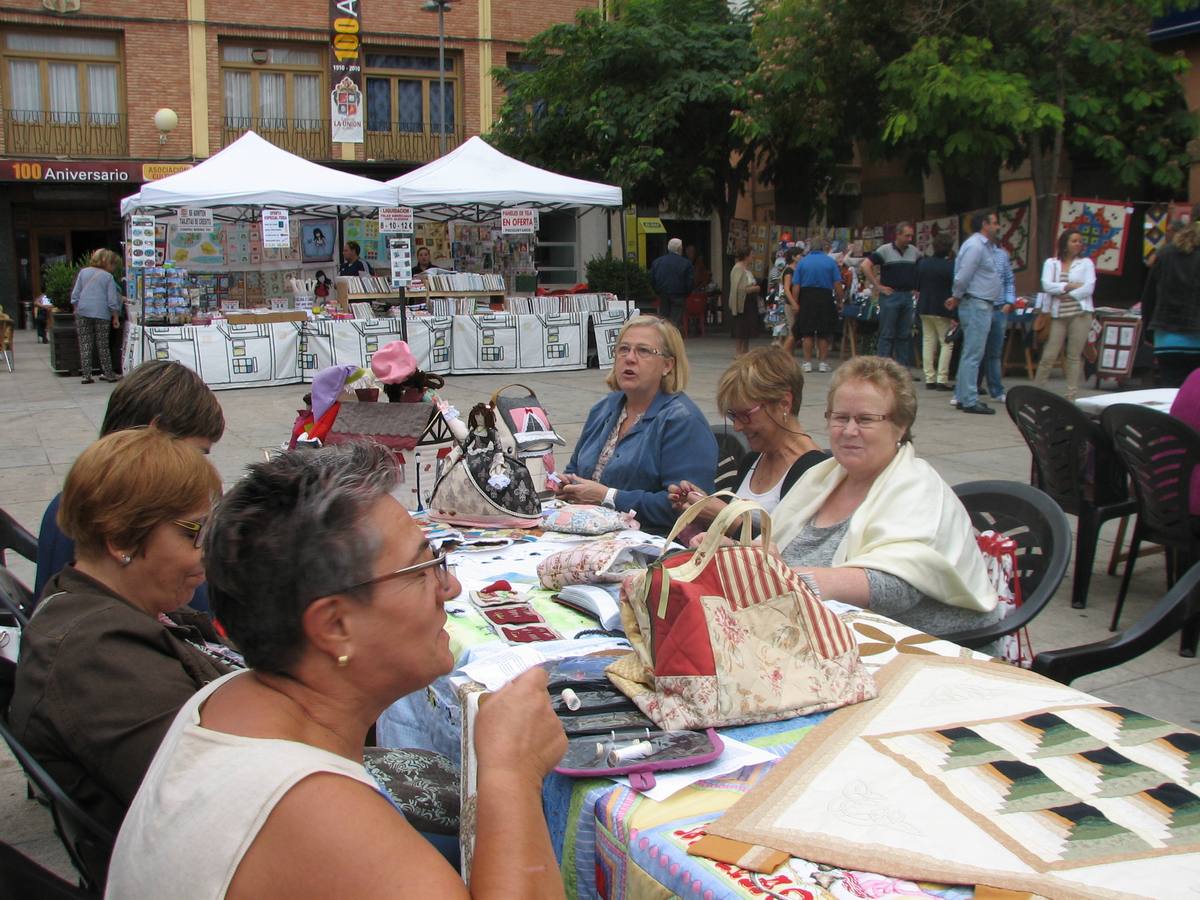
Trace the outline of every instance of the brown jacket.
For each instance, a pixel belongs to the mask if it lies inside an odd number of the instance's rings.
[[[48,582],[43,598],[22,638],[10,719],[12,731],[57,782],[86,811],[116,832],[176,712],[197,689],[232,670],[188,642],[215,639],[206,616],[187,610],[172,613],[172,618],[188,624],[169,627],[125,601],[99,582],[68,566]]]

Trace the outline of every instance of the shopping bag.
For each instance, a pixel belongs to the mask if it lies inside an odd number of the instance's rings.
[[[770,516],[758,504],[728,495],[728,504],[714,519],[698,548],[661,556],[643,573],[630,574],[622,584],[622,621],[633,650],[605,669],[611,681],[662,729],[689,729],[735,725],[777,720],[834,708],[875,697],[875,684],[859,659],[856,641],[848,627],[819,601],[800,577],[771,550]],[[686,528],[699,513],[700,503],[687,510],[673,527],[669,540]],[[730,545],[722,540],[731,527],[740,524],[740,538]],[[753,540],[755,512],[760,519],[761,545]]]

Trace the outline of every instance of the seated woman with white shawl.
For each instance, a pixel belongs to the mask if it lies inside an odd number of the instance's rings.
[[[1000,620],[1005,612],[987,576],[968,513],[948,485],[929,464],[915,456],[911,433],[918,403],[907,370],[889,359],[861,355],[840,366],[833,378],[826,409],[833,458],[810,468],[786,495],[773,514],[775,538],[783,557],[820,596],[870,609],[934,636],[982,626]]]

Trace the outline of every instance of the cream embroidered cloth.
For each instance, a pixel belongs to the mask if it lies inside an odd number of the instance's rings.
[[[901,878],[990,886],[1060,898],[1172,897],[1192,894],[1200,873],[1200,734],[1084,694],[1024,670],[997,663],[903,654],[877,673],[878,699],[837,711],[813,730],[765,778],[706,830],[710,834],[784,851],[817,863],[870,870]]]
[[[916,457],[912,444],[905,444],[879,476],[850,520],[848,531],[835,553],[834,565],[877,569],[898,576],[924,593],[950,606],[990,612],[998,601],[989,580],[969,516],[953,491],[928,463]],[[786,495],[774,512],[775,542],[784,549],[817,512],[846,474],[845,469],[832,458],[809,469]]]

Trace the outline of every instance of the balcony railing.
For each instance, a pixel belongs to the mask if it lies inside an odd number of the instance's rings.
[[[255,117],[225,116],[223,122],[223,146],[227,146],[247,131],[253,130],[260,136],[285,150],[310,160],[329,160],[332,154],[330,121],[326,119],[296,119],[273,117]]]
[[[118,157],[128,154],[128,143],[125,116],[115,113],[46,112],[38,110],[3,110],[7,154],[15,156],[43,156],[93,158]]]
[[[365,133],[367,158],[379,161],[395,161],[417,163],[429,162],[441,156],[439,130],[428,123],[404,122],[390,123],[390,130],[382,130],[383,123],[369,123]],[[464,141],[462,126],[448,125],[446,132],[446,151],[450,151]]]

